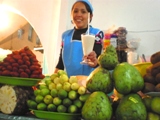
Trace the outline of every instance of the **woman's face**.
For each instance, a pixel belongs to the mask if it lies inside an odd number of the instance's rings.
[[[71,15],[72,21],[76,29],[80,29],[87,28],[88,24],[88,12],[85,6],[82,2],[77,2],[73,7],[72,12],[71,10]]]

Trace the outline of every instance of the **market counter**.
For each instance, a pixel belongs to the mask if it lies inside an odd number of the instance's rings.
[[[41,119],[34,117],[36,116],[31,115],[21,116],[9,115],[1,113],[0,114],[0,120],[43,120],[45,119]]]

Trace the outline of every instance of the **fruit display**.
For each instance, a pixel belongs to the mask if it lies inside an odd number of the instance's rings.
[[[2,60],[4,61],[0,62],[0,76],[8,76],[15,77],[32,78],[37,78],[41,79],[44,78],[44,74],[43,76],[42,71],[41,65],[37,62],[39,61],[37,60],[35,55],[34,54],[29,48],[29,46],[28,48],[27,46],[19,50],[11,51],[13,52],[9,54]]]
[[[160,105],[156,103],[159,103],[160,99],[160,96],[157,96],[147,95],[142,98],[144,99],[142,99],[145,106],[147,110],[147,120],[159,120],[160,118]]]
[[[20,115],[24,115],[29,111],[28,107],[26,103],[28,99],[30,99],[31,96],[33,96],[33,89],[30,87],[23,87],[15,86],[3,85],[0,89],[0,112],[1,112],[5,114]]]
[[[158,52],[154,53],[151,57],[150,60],[152,64],[148,67],[147,66],[146,73],[143,77],[145,82],[145,87],[142,91],[143,93],[152,92],[160,92],[160,58],[159,60],[160,56],[160,52]]]
[[[50,112],[74,114],[78,114],[80,115],[82,107],[84,103],[90,94],[91,93],[87,93],[86,87],[83,86],[79,84],[77,77],[75,76],[68,77],[66,72],[62,70],[59,70],[58,72],[51,75],[47,77],[43,80],[39,84],[34,91],[34,97],[31,99],[27,101],[28,107],[33,110],[46,111]]]

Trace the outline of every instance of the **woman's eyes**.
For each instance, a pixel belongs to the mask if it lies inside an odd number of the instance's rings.
[[[86,11],[80,11],[80,12],[84,14],[88,12]],[[74,13],[78,13],[79,11],[74,11]]]

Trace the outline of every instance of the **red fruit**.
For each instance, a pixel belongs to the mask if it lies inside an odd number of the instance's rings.
[[[2,76],[10,76],[10,71],[9,70],[6,70],[2,71]]]
[[[27,78],[29,77],[27,73],[25,72],[21,72],[20,75],[20,77]]]
[[[31,72],[29,69],[25,69],[25,72],[29,75]]]
[[[16,60],[22,59],[21,55],[17,54],[12,56],[14,57],[13,58]]]
[[[17,63],[12,63],[12,65],[11,63],[12,67],[19,67],[19,64]]]
[[[17,50],[13,51],[12,50],[12,54],[19,55],[19,51],[15,51]]]
[[[20,68],[18,71],[18,73],[24,72],[24,70]]]
[[[20,58],[18,61],[19,66],[20,65],[24,64],[24,63]]]
[[[23,61],[29,61],[29,57],[27,56],[23,56]]]
[[[31,63],[29,61],[25,61],[25,65],[30,66]]]
[[[11,63],[15,63],[16,62],[15,59],[11,58],[12,59],[9,59],[10,64]]]
[[[17,72],[18,71],[18,67],[14,67],[13,66],[12,71]]]
[[[22,65],[20,66],[19,67],[19,68],[24,69],[28,69],[28,66],[26,65]]]
[[[10,65],[5,68],[10,71],[12,70],[12,65],[11,67]]]
[[[10,72],[11,76],[14,77],[19,77],[19,73],[17,72]]]

